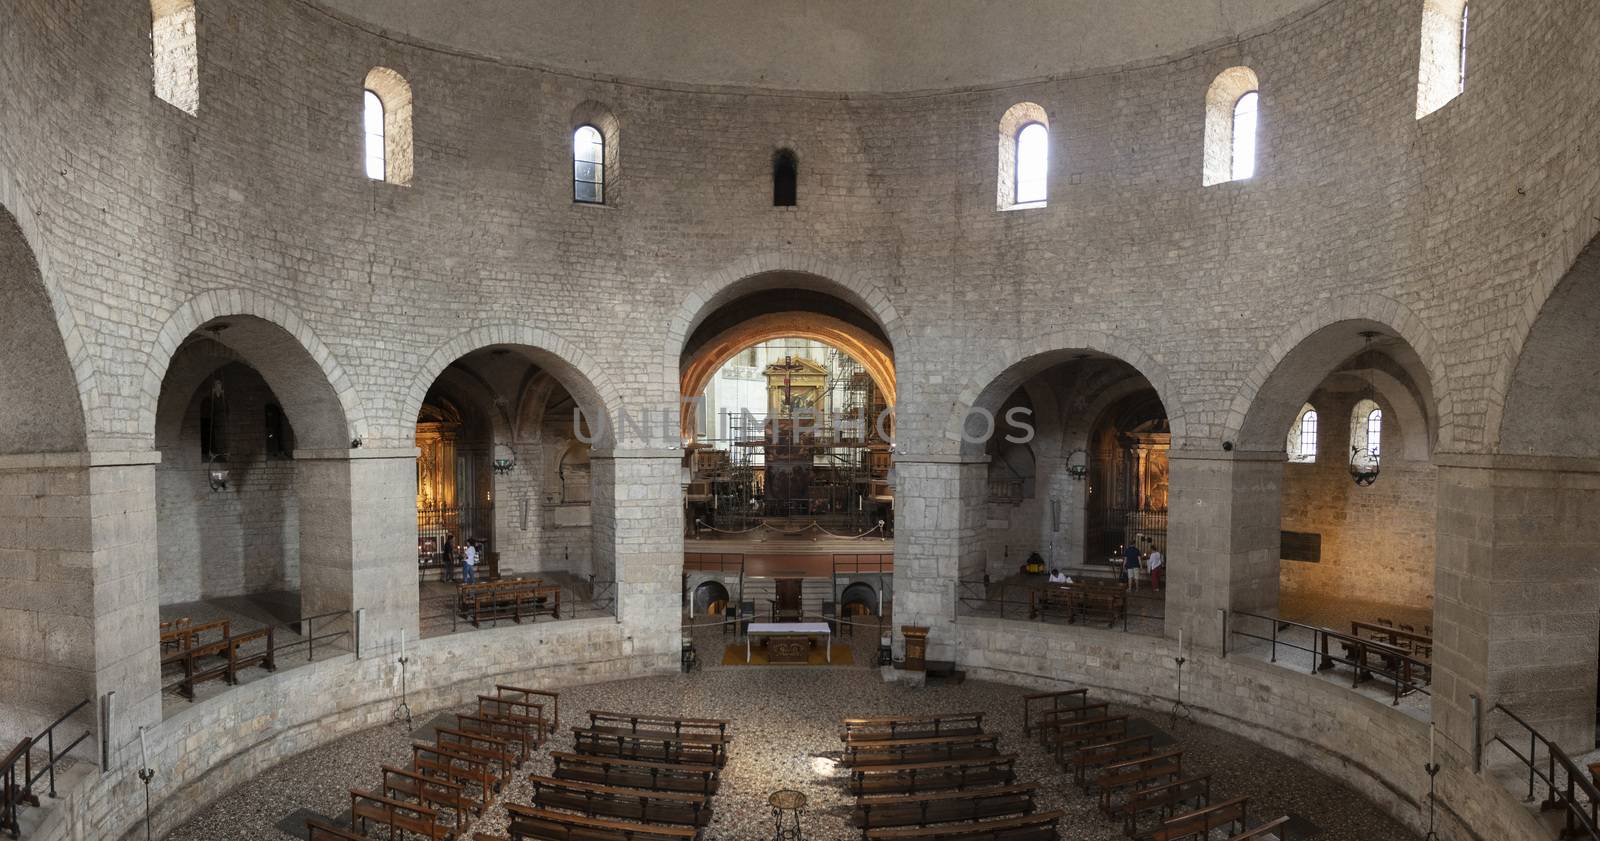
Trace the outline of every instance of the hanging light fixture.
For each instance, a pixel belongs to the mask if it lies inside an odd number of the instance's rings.
[[[210,489],[214,492],[226,490],[230,478],[225,444],[227,407],[224,388],[219,375],[213,382],[210,398],[209,413],[209,434],[210,452],[207,464],[207,476]]]
[[[1066,460],[1066,471],[1073,480],[1083,481],[1089,472],[1088,463],[1088,454],[1086,450],[1079,448],[1069,453]]]
[[[1352,444],[1349,465],[1349,472],[1354,482],[1359,486],[1364,487],[1372,485],[1380,475],[1380,454],[1378,448],[1371,446],[1370,429],[1362,428],[1361,445]],[[1368,359],[1362,402],[1358,401],[1358,406],[1363,402],[1370,401],[1376,404],[1376,394]],[[1370,350],[1371,340],[1379,334],[1373,331],[1363,331],[1361,335],[1365,341],[1363,356]],[[1366,423],[1365,419],[1358,420],[1352,417],[1353,422]]]
[[[502,443],[495,445],[496,454],[492,461],[492,466],[496,475],[505,475],[510,473],[516,465],[515,454],[509,445]]]

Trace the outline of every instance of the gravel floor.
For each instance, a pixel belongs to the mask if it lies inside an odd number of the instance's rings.
[[[1099,816],[1091,799],[1077,792],[1033,741],[1021,736],[1021,688],[977,681],[917,690],[883,683],[875,671],[864,668],[727,667],[677,675],[563,688],[563,730],[553,745],[566,750],[583,711],[591,708],[730,719],[734,739],[707,839],[756,839],[772,837],[767,795],[780,788],[795,788],[810,798],[805,815],[806,836],[816,839],[859,838],[846,821],[851,802],[825,755],[839,748],[837,720],[848,716],[985,710],[987,730],[1002,734],[1002,748],[1020,753],[1019,780],[1041,784],[1040,808],[1065,808],[1062,837],[1082,841],[1121,839],[1120,829]],[[291,838],[276,826],[301,808],[336,817],[348,810],[348,788],[376,784],[379,764],[406,762],[411,733],[396,727],[381,727],[355,734],[287,761],[207,807],[167,837],[173,841]],[[1168,732],[1186,747],[1185,769],[1213,774],[1213,794],[1218,797],[1250,796],[1258,820],[1287,813],[1316,825],[1318,841],[1387,841],[1416,838],[1362,797],[1292,759],[1209,728],[1181,722]],[[526,765],[500,801],[529,802],[528,772],[547,773],[551,764],[543,751]],[[474,824],[471,830],[505,833],[504,808],[494,808]],[[1145,713],[1149,724],[1165,729],[1166,715]]]

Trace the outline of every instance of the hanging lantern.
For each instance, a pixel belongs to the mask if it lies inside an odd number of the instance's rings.
[[[1086,478],[1088,471],[1088,455],[1086,450],[1077,449],[1068,454],[1067,458],[1066,471],[1073,480],[1082,481]]]
[[[1359,486],[1364,487],[1372,485],[1380,475],[1380,455],[1379,448],[1371,445],[1370,430],[1364,426],[1361,435],[1361,445],[1352,444],[1349,465],[1349,472],[1354,482]],[[1372,379],[1369,359],[1362,402],[1370,401],[1376,404],[1376,394]],[[1372,331],[1365,331],[1361,333],[1365,343],[1364,348],[1369,351],[1372,339],[1380,334]]]
[[[223,385],[220,376],[213,383],[210,398],[208,435],[210,453],[207,464],[207,473],[208,485],[213,492],[226,490],[230,476],[228,467],[226,442],[227,408]]]
[[[496,457],[492,461],[492,466],[496,475],[506,475],[514,469],[516,463],[514,452],[507,444],[496,444]]]

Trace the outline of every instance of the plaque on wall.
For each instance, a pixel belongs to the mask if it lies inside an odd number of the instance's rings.
[[[1282,531],[1280,538],[1281,547],[1280,556],[1282,560],[1309,562],[1320,562],[1320,553],[1321,535],[1316,533],[1309,533]]]

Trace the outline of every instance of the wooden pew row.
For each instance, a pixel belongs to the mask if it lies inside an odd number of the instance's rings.
[[[696,734],[720,737],[724,742],[728,741],[728,722],[724,720],[646,716],[595,710],[588,710],[591,730],[616,733],[640,733],[662,735]]]
[[[517,743],[498,736],[443,727],[435,727],[436,746],[479,758],[491,765],[499,779],[504,781],[509,779],[514,769],[521,765],[517,750]]]
[[[1183,810],[1191,811],[1211,804],[1210,775],[1199,775],[1180,779],[1170,783],[1134,790],[1123,803],[1113,805],[1109,817],[1123,821],[1123,833],[1131,838],[1140,835],[1141,818],[1154,813],[1158,824]]]
[[[962,713],[907,717],[853,718],[843,720],[841,738],[845,743],[942,736],[977,735],[982,733],[983,712]]]
[[[1044,702],[1049,702],[1049,709],[1041,710],[1041,715],[1057,712],[1062,709],[1063,702],[1069,702],[1067,709],[1080,707],[1088,703],[1086,688],[1073,689],[1029,694],[1024,697],[1024,735],[1031,735],[1035,716],[1035,706],[1042,706]]]
[[[542,742],[538,726],[518,719],[476,713],[456,713],[456,730],[499,738],[515,751],[519,764],[529,758]]]
[[[708,795],[657,791],[612,786],[534,775],[530,777],[533,787],[532,805],[539,808],[574,812],[592,818],[615,818],[651,823],[660,823],[703,827],[708,825],[713,814]],[[513,815],[523,808],[520,804],[508,803],[506,808]]]
[[[652,825],[587,817],[534,807],[519,807],[512,813],[509,828],[511,841],[603,841],[695,841],[702,835],[698,827]]]
[[[411,802],[390,798],[379,793],[351,789],[352,827],[358,836],[364,835],[369,822],[388,829],[391,837],[401,837],[399,833],[406,832],[435,841],[444,841],[452,836],[453,828],[439,822],[437,810]]]
[[[550,715],[544,717],[545,738],[554,736],[559,726],[559,693],[501,684],[496,684],[495,689],[495,697],[505,703],[521,704],[537,708],[541,711],[548,709]]]
[[[306,822],[307,837],[308,841],[370,841],[367,836],[358,834],[349,829],[342,828],[326,822],[309,818]]]
[[[846,745],[841,764],[847,767],[862,765],[921,763],[998,755],[998,734],[968,736],[945,736],[877,742],[855,742]]]
[[[1069,762],[1075,784],[1087,794],[1099,770],[1107,766],[1147,757],[1154,753],[1153,735],[1128,737],[1110,742],[1080,747],[1073,754]]]
[[[1038,787],[1032,785],[1018,784],[991,788],[908,795],[860,796],[852,813],[852,823],[864,831],[876,829],[978,820],[1031,814],[1035,809],[1034,796]]]
[[[712,766],[679,764],[601,757],[561,752],[551,752],[554,765],[553,778],[579,781],[621,787],[703,794],[708,796],[716,793],[720,785],[719,770]]]
[[[1065,811],[1056,810],[1017,817],[961,824],[950,824],[926,827],[868,830],[867,836],[868,841],[909,841],[913,839],[937,839],[941,841],[1055,841],[1059,838],[1057,825],[1065,815]]]
[[[1241,797],[1206,806],[1168,819],[1149,836],[1150,841],[1206,841],[1213,830],[1222,829],[1235,833],[1246,825],[1248,817],[1248,797]]]
[[[1106,817],[1114,817],[1114,800],[1117,793],[1125,789],[1142,789],[1155,785],[1160,785],[1181,778],[1183,750],[1173,749],[1106,765],[1101,770],[1100,774],[1092,780],[1100,810]]]
[[[191,625],[163,635],[163,646],[174,645],[161,656],[161,666],[182,666],[184,676],[177,684],[179,694],[192,702],[196,696],[196,686],[206,681],[220,679],[231,685],[237,685],[239,675],[246,667],[259,666],[269,672],[276,670],[274,628],[268,626],[238,635],[231,635],[228,619],[201,625]],[[264,641],[264,649],[247,654],[241,650],[245,645]],[[201,636],[217,630],[221,638],[208,642],[200,642]],[[220,663],[206,667],[203,662],[213,657],[222,659]]]
[[[1288,816],[1282,816],[1269,822],[1231,837],[1228,841],[1288,841],[1287,826],[1290,820]]]
[[[1012,784],[1015,780],[1015,753],[995,756],[944,762],[891,765],[860,766],[850,769],[849,792],[857,796],[880,794],[914,794],[940,790],[980,788]]]
[[[448,780],[419,773],[413,770],[384,765],[382,769],[382,794],[397,800],[406,800],[430,807],[454,817],[454,826],[459,827],[482,813],[483,805],[479,800],[469,795],[465,787]]]
[[[502,782],[488,762],[473,756],[459,753],[449,748],[416,742],[413,746],[412,768],[419,773],[448,780],[466,788],[477,788],[477,797],[485,809],[492,804]]]
[[[542,584],[542,579],[504,579],[497,581],[457,585],[457,611],[476,628],[486,619],[510,618],[519,625],[524,617],[534,619],[541,613],[560,619],[560,586]]]
[[[1065,723],[1060,727],[1047,733],[1045,747],[1053,753],[1058,764],[1066,767],[1072,753],[1082,746],[1113,741],[1126,737],[1130,720],[1128,715],[1120,714]]]
[[[574,751],[580,754],[679,764],[690,764],[720,767],[727,761],[723,737],[691,734],[680,735],[644,733],[608,733],[585,728],[573,728]]]
[[[1076,708],[1062,708],[1045,712],[1033,726],[1034,731],[1038,733],[1041,744],[1050,745],[1058,731],[1075,723],[1093,719],[1110,717],[1109,704],[1105,702],[1092,702]]]

